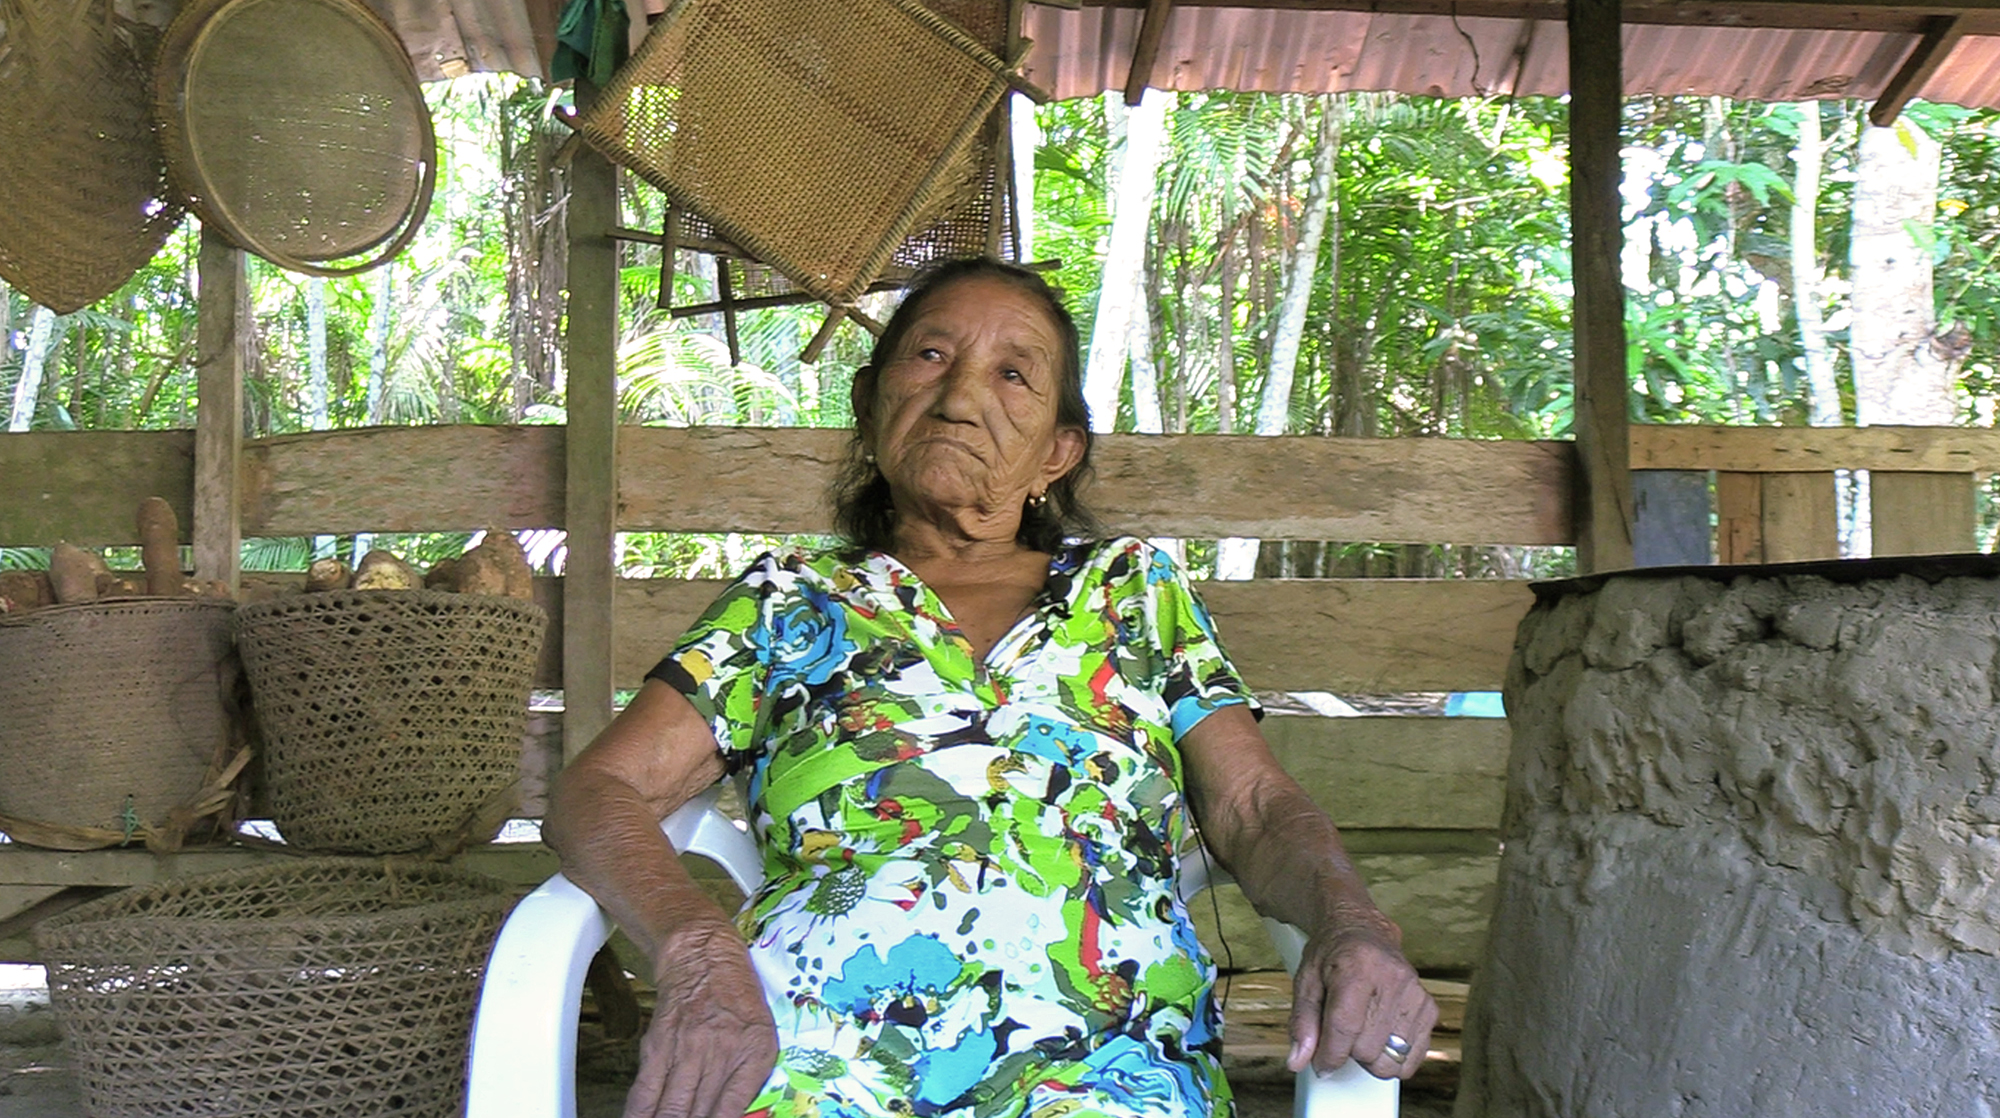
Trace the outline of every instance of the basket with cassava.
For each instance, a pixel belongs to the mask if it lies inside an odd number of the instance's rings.
[[[185,878],[115,894],[41,922],[34,933],[86,1113],[96,1118],[148,1118],[165,1114],[270,1118],[342,1118],[363,1114],[392,1114],[405,1118],[451,1118],[463,1109],[463,1071],[484,961],[512,900],[507,885],[439,863],[396,865],[380,860],[312,858]]]
[[[531,683],[547,618],[535,603],[499,595],[422,590],[338,590],[289,596],[244,606],[237,613],[237,637],[265,746],[264,781],[273,821],[288,844],[316,851],[385,854],[423,850],[442,852],[488,838],[504,819],[518,771]]]
[[[235,744],[231,729],[238,673],[231,637],[234,602],[206,598],[137,597],[120,600],[80,602],[0,615],[0,751],[0,831],[31,845],[73,850],[94,849],[140,839],[157,848],[170,850],[230,804],[229,786],[247,756]]]

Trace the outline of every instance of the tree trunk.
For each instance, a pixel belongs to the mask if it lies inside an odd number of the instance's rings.
[[[1298,354],[1335,183],[1336,155],[1342,131],[1337,100],[1329,97],[1323,105],[1311,179],[1308,188],[1303,225],[1282,298],[1272,343],[1271,354],[1255,425],[1257,435],[1282,435],[1287,425]],[[1259,542],[1254,538],[1226,538],[1218,542],[1217,578],[1242,579],[1254,575]]]
[[[1799,327],[1810,394],[1810,423],[1815,426],[1841,426],[1844,420],[1831,351],[1827,344],[1820,302],[1820,267],[1817,256],[1816,208],[1819,194],[1824,146],[1821,133],[1820,106],[1815,100],[1800,104],[1799,140],[1794,152],[1795,173],[1794,200],[1791,209],[1790,256],[1795,311]]]
[[[1934,218],[1940,154],[1938,144],[1905,118],[1889,128],[1865,127],[1860,141],[1853,206],[1852,243],[1851,350],[1858,424],[1950,425],[1956,417],[1951,382],[1967,346],[1962,338],[1937,336],[1931,258],[1912,235],[1910,226],[1928,227]]]
[[[1235,191],[1233,183],[1224,187],[1222,201],[1221,242],[1219,246],[1220,288],[1218,307],[1217,377],[1218,381],[1217,420],[1219,433],[1228,434],[1234,431],[1237,388],[1234,329],[1234,309],[1237,283],[1236,222],[1234,207]]]
[[[393,289],[391,266],[385,265],[378,270],[378,282],[371,311],[370,328],[370,359],[369,376],[366,387],[366,404],[369,424],[379,424],[383,422],[387,375],[391,308]]]
[[[307,429],[315,431],[324,430],[329,426],[329,401],[327,359],[327,315],[326,282],[322,277],[307,278],[306,287],[308,362],[308,375],[305,400]]]
[[[1035,104],[1023,95],[1016,92],[1009,97],[1010,141],[1013,164],[1013,184],[1019,240],[1017,246],[1018,260],[1033,261],[1035,208],[1034,188],[1035,172],[1034,160],[1041,144],[1041,133],[1035,113]]]
[[[1149,89],[1140,105],[1127,111],[1115,91],[1106,95],[1108,126],[1124,118],[1125,142],[1114,185],[1108,184],[1113,213],[1104,259],[1084,381],[1084,391],[1094,431],[1107,432],[1115,429],[1121,385],[1130,348],[1135,303],[1144,270],[1144,247],[1151,211],[1166,110],[1172,95]],[[1152,408],[1157,421],[1157,394]]]
[[[54,313],[44,306],[36,305],[31,323],[28,347],[23,360],[22,372],[16,383],[8,427],[8,432],[24,432],[30,429],[40,393],[48,357],[54,343]]]
[[[1286,428],[1299,351],[1325,230],[1330,197],[1335,185],[1335,156],[1340,140],[1340,121],[1335,101],[1329,98],[1322,111],[1311,179],[1306,197],[1303,225],[1286,285],[1273,335],[1269,368],[1254,430],[1261,435],[1282,434]]]

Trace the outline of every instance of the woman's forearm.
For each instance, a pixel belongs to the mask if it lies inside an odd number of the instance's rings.
[[[1191,802],[1207,848],[1230,872],[1259,913],[1296,926],[1310,935],[1364,927],[1400,943],[1400,932],[1372,903],[1362,880],[1345,851],[1333,822],[1276,762],[1249,712],[1240,706],[1217,711],[1194,727],[1182,744]]]
[[[630,785],[608,774],[581,767],[566,771],[556,785],[543,831],[543,840],[561,856],[563,872],[607,909],[615,922],[649,958],[658,958],[663,944],[678,931],[731,924],[730,918],[691,877],[661,829],[655,808]]]
[[[1358,929],[1385,936],[1399,945],[1401,931],[1374,905],[1360,876],[1346,852],[1333,823],[1296,784],[1285,778],[1259,790],[1228,822],[1227,854],[1218,853],[1257,912],[1300,928],[1310,936]]]

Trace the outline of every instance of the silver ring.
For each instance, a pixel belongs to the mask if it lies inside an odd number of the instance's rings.
[[[1408,1059],[1411,1053],[1411,1044],[1408,1040],[1392,1033],[1385,1042],[1383,1050],[1395,1063],[1400,1065]]]

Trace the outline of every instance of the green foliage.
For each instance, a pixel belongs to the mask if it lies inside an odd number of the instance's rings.
[[[1233,429],[1246,429],[1267,375],[1272,331],[1300,230],[1322,121],[1336,132],[1335,179],[1289,407],[1291,431],[1335,435],[1554,438],[1568,435],[1572,401],[1565,105],[1550,99],[1443,100],[1383,94],[1313,97],[1206,92],[1174,96],[1143,265],[1163,417],[1168,431],[1222,430],[1225,380],[1233,387]],[[324,346],[325,425],[562,422],[566,406],[560,349],[563,131],[549,113],[567,94],[515,77],[477,75],[428,89],[442,151],[437,204],[413,246],[383,271],[321,284],[251,261],[254,356],[246,389],[249,435],[283,434],[315,426],[313,350]],[[1844,300],[1859,102],[1768,105],[1709,98],[1637,98],[1626,103],[1625,268],[1632,416],[1648,422],[1802,423],[1807,395],[1789,255],[1800,113],[1817,113],[1827,142],[1812,256],[1822,273],[1829,342],[1845,379]],[[660,248],[632,241],[620,244],[619,408],[626,423],[846,426],[852,369],[867,361],[873,338],[848,322],[815,366],[797,360],[827,311],[814,303],[742,312],[735,321],[740,360],[732,361],[719,314],[673,314],[659,308]],[[56,318],[34,428],[181,428],[193,424],[197,230],[191,220],[120,290],[90,309]],[[1994,423],[2000,395],[2000,114],[1915,103],[1900,126],[1930,133],[1944,148],[1938,213],[1908,232],[1935,260],[1939,326],[1971,340],[1960,383],[1969,418]],[[1089,338],[1120,155],[1116,109],[1093,97],[1039,109],[1034,242]],[[728,574],[777,538],[631,534],[620,547],[627,572]],[[33,308],[10,291],[0,309],[0,391],[9,399],[22,370]],[[687,309],[719,298],[714,261],[685,251],[675,260],[669,305]],[[627,175],[621,187],[622,225],[658,230],[665,207],[659,192]],[[311,540],[246,541],[246,566],[297,570]],[[1315,564],[1417,563],[1416,552],[1341,544]],[[463,534],[396,539],[423,563],[463,549]],[[1421,562],[1466,574],[1485,563],[1440,550]],[[1509,569],[1555,572],[1565,558],[1508,558]],[[861,309],[885,319],[894,296],[868,296]],[[0,565],[38,562],[37,551],[0,551]],[[737,274],[737,294],[760,293],[762,277]],[[325,332],[315,339],[312,301],[323,295]],[[1194,542],[1189,560],[1207,562],[1208,544]],[[1129,388],[1119,425],[1134,422]]]

